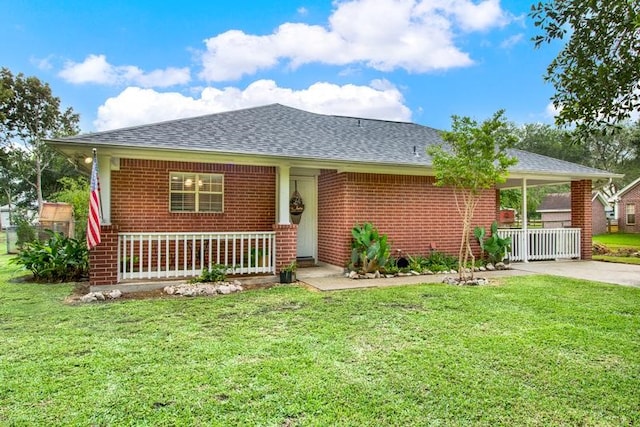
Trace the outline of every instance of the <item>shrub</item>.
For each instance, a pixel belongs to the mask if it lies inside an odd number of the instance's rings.
[[[483,255],[486,251],[489,261],[493,263],[501,262],[504,258],[512,243],[511,237],[502,238],[497,234],[498,226],[497,221],[494,221],[491,226],[491,236],[486,238],[485,239],[486,232],[484,227],[476,227],[474,230],[474,235],[478,241]]]
[[[390,251],[390,247],[387,241],[387,236],[379,234],[378,230],[370,223],[354,226],[352,230],[352,252],[351,263],[348,267],[352,270],[358,269],[364,273],[372,272],[385,267],[389,259]]]
[[[456,257],[448,255],[446,253],[438,251],[433,251],[428,256],[421,258],[421,265],[423,269],[427,269],[433,272],[437,272],[455,270],[458,266],[458,260]]]
[[[43,242],[35,241],[24,244],[16,257],[11,262],[22,266],[33,273],[34,279],[38,281],[53,282],[78,281],[86,277],[89,269],[88,258],[88,250],[85,242],[63,236],[61,233],[56,233],[50,230],[45,230],[51,237]]]
[[[188,283],[220,282],[224,282],[226,279],[226,273],[228,269],[228,266],[220,264],[213,264],[210,270],[208,267],[204,267],[202,272],[200,276],[190,279]]]

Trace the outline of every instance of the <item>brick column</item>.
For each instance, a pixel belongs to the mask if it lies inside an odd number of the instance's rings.
[[[571,222],[573,227],[581,229],[581,259],[588,260],[592,259],[592,208],[591,204],[592,184],[591,180],[571,181]]]
[[[274,224],[273,228],[275,232],[276,252],[276,262],[275,260],[276,274],[280,271],[282,267],[287,265],[296,260],[297,250],[297,230],[298,226],[294,224]]]
[[[118,236],[117,227],[110,225],[103,225],[101,228],[101,243],[89,252],[89,278],[90,286],[103,285],[112,285],[117,283],[117,254]]]

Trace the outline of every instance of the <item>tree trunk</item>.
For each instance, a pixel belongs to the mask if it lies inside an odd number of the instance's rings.
[[[43,204],[42,185],[42,167],[41,160],[37,155],[35,161],[36,185],[37,202],[38,208],[38,214],[40,215],[42,208]]]

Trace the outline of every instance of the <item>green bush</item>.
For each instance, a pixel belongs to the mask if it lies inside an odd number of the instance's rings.
[[[389,259],[390,251],[390,247],[387,241],[387,236],[379,234],[378,230],[370,223],[354,226],[352,230],[352,253],[351,262],[349,266],[350,270],[359,270],[364,273],[369,273],[384,268]]]
[[[77,281],[86,277],[89,271],[88,250],[85,242],[66,237],[60,233],[56,233],[50,230],[45,230],[51,237],[45,242],[36,241],[25,243],[21,248],[16,258],[12,258],[11,262],[22,266],[33,273],[35,281],[56,282]]]
[[[512,243],[511,237],[501,238],[498,234],[498,225],[496,221],[494,221],[491,226],[491,236],[486,238],[485,239],[486,232],[484,227],[475,227],[474,231],[474,235],[478,241],[483,255],[486,253],[490,262],[494,263],[501,262],[504,258]]]
[[[202,272],[200,276],[190,279],[188,283],[220,282],[224,282],[226,279],[226,273],[228,269],[228,266],[220,264],[213,264],[211,269],[204,267]]]

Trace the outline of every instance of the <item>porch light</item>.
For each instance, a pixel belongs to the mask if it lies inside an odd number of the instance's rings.
[[[84,163],[87,164],[91,164],[93,161],[92,157],[85,157],[84,159]]]
[[[192,179],[189,178],[185,180],[185,187],[191,187],[193,183]]]

